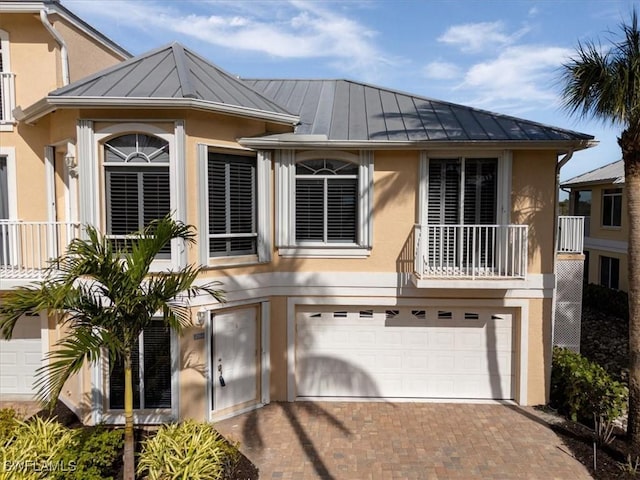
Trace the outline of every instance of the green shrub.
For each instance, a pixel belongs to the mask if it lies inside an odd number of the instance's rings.
[[[100,480],[112,478],[119,466],[118,458],[123,444],[123,430],[110,430],[102,426],[78,429],[69,429],[53,419],[42,420],[39,416],[23,422],[15,418],[15,412],[2,411],[0,424],[6,424],[6,429],[10,432],[0,444],[0,480],[28,480],[46,478],[52,480]]]
[[[91,427],[75,430],[73,444],[59,457],[63,465],[74,465],[73,471],[59,472],[50,478],[56,480],[76,479],[81,480],[105,480],[112,479],[120,465],[119,461],[123,444],[123,429],[109,429],[102,425]]]
[[[138,464],[138,474],[146,474],[149,480],[181,479],[186,478],[194,480],[206,479],[213,480],[228,478],[238,463],[240,456],[236,445],[230,445],[215,429],[211,424],[189,421],[179,424],[174,424],[162,426],[154,437],[144,441]]]
[[[590,361],[579,354],[562,348],[554,347],[553,356],[550,399],[552,407],[556,408],[559,412],[575,421],[591,424],[594,418],[601,418],[606,421],[614,420],[626,411],[628,399],[628,390],[625,385],[612,379],[610,375],[600,366]]]
[[[58,469],[63,467],[59,460],[65,450],[74,443],[74,432],[52,419],[44,420],[38,417],[26,421],[17,421],[18,425],[14,432],[14,436],[3,445],[1,459],[3,467],[0,471],[0,480],[30,480],[50,477],[48,470]],[[65,467],[73,468],[73,464]]]
[[[18,426],[18,418],[16,410],[12,408],[4,408],[0,410],[0,445],[3,445],[14,437],[14,433]]]
[[[603,313],[615,316],[624,320],[628,320],[629,314],[628,299],[628,295],[625,291],[614,290],[600,285],[592,284],[586,284],[583,290],[583,305],[594,309]]]

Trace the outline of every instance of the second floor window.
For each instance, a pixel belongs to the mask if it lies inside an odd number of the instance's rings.
[[[169,145],[164,139],[145,134],[136,133],[119,136],[104,143],[104,155],[106,202],[106,231],[117,242],[124,242],[128,234],[139,230],[154,220],[165,216],[171,212],[170,201]],[[159,257],[170,258],[170,246],[168,245]]]
[[[328,159],[316,159],[299,162],[296,166],[295,219],[295,237],[297,243],[348,243],[352,244],[357,243],[358,165],[344,161]]]
[[[602,214],[602,225],[606,227],[621,227],[622,211],[622,188],[616,188],[614,189],[606,189],[603,191]]]
[[[245,255],[257,254],[257,233],[256,158],[254,157],[209,152],[208,157],[208,195],[209,253],[210,257]]]

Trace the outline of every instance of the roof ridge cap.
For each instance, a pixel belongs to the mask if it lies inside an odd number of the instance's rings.
[[[184,47],[178,42],[173,42],[171,45],[172,52],[174,59],[179,80],[183,94],[183,97],[188,98],[198,98],[190,78],[189,70],[186,65],[186,61]]]

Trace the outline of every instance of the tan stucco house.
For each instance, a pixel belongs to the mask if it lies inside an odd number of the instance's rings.
[[[159,327],[143,332],[138,347],[136,410],[140,423],[189,418],[212,420],[278,401],[303,399],[504,400],[523,405],[544,403],[548,396],[554,287],[556,195],[558,163],[594,143],[592,136],[354,81],[239,79],[176,42],[133,57],[57,3],[0,1],[2,112],[0,125],[0,292],[40,279],[46,260],[57,254],[90,223],[116,240],[167,212],[198,228],[195,247],[176,242],[156,260],[158,270],[192,263],[206,265],[201,281],[219,280],[228,300],[222,305],[203,295],[192,302],[193,325],[179,338]],[[0,398],[31,397],[34,370],[62,333],[45,311],[21,319],[14,340],[0,340]],[[62,400],[88,423],[121,421],[123,400],[122,377],[103,359],[69,381]]]
[[[560,185],[569,192],[569,207],[571,215],[585,217],[584,247],[585,259],[584,275],[587,282],[602,285],[610,288],[628,291],[627,253],[628,249],[628,226],[627,222],[624,165],[622,159],[569,179]]]

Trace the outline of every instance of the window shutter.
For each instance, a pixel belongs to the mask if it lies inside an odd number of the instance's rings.
[[[209,213],[209,235],[227,235],[227,237],[215,238],[210,238],[209,245],[211,256],[255,254],[257,250],[256,215],[256,158],[243,157],[211,153],[208,159],[208,191]],[[249,234],[252,236],[230,236],[234,234]]]
[[[139,229],[139,214],[140,210],[139,197],[138,172],[133,171],[111,170],[107,170],[106,174],[107,186],[107,205],[108,233],[114,235],[126,235]]]
[[[433,224],[459,224],[460,162],[456,159],[452,160],[444,159],[440,160],[432,159],[429,163],[428,217],[428,223]]]
[[[144,408],[171,408],[171,362],[170,333],[169,328],[164,325],[160,322],[156,321],[151,323],[143,332],[144,358]]]
[[[357,195],[357,185],[356,180],[337,180],[329,179],[327,187],[328,192],[327,199],[327,235],[328,241],[356,243],[356,225],[357,207],[356,203]]]
[[[143,225],[148,225],[151,221],[159,219],[169,214],[171,210],[170,203],[170,195],[169,172],[142,172],[143,193],[142,197],[143,205]]]
[[[321,179],[298,179],[296,183],[296,192],[295,196],[296,206],[296,239],[298,242],[303,241],[309,241],[324,242],[324,181]]]

